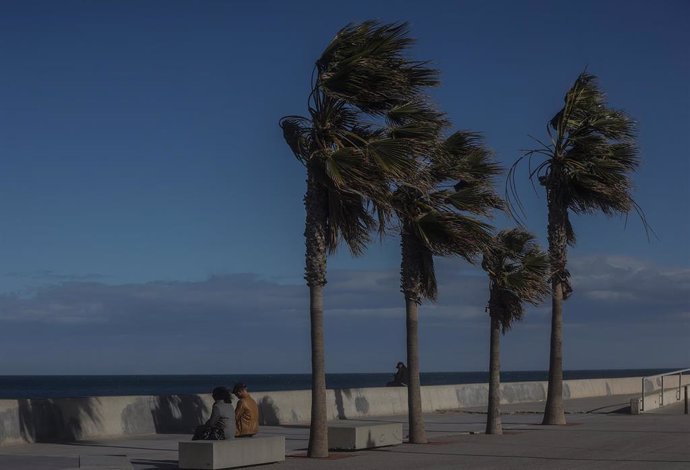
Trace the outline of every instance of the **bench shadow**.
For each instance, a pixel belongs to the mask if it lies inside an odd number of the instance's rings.
[[[143,470],[160,470],[165,469],[169,470],[174,469],[179,469],[178,465],[178,461],[174,460],[160,460],[150,459],[134,458],[129,461],[137,466]],[[145,466],[143,467],[139,467],[140,466]]]
[[[128,449],[141,450],[161,452],[170,452],[175,450],[149,447],[145,447],[132,445],[127,446],[125,445],[121,445],[109,444],[101,442],[83,441],[74,441],[76,442],[63,443],[63,445],[75,446],[90,447],[94,447],[118,449]]]

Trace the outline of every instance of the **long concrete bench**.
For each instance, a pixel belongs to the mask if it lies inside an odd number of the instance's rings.
[[[179,442],[179,469],[185,469],[214,470],[219,469],[242,467],[277,462],[285,460],[285,436],[272,436],[270,437],[258,437],[213,441],[193,441]]]
[[[335,423],[328,426],[328,440],[330,448],[336,450],[357,450],[402,444],[403,431],[402,424],[398,423],[374,424],[373,423]]]

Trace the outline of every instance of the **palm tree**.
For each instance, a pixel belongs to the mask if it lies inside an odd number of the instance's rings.
[[[493,191],[492,178],[500,173],[500,169],[492,160],[492,155],[485,147],[478,134],[467,132],[456,132],[436,147],[422,163],[415,175],[416,185],[401,184],[394,193],[393,205],[400,225],[402,255],[401,268],[401,290],[404,295],[406,308],[407,354],[409,376],[408,395],[409,443],[427,443],[422,414],[418,341],[418,307],[423,299],[436,300],[437,292],[433,255],[458,255],[471,262],[486,248],[491,238],[491,226],[479,220],[478,216],[489,216],[493,208],[502,206],[502,199]],[[418,182],[426,182],[426,187]]]
[[[500,231],[494,238],[482,261],[482,267],[488,274],[490,281],[490,296],[488,307],[491,322],[490,347],[490,368],[489,393],[486,428],[486,434],[502,434],[502,427],[500,415],[500,335],[510,329],[513,323],[522,319],[524,301],[535,305],[541,302],[548,293],[548,256],[537,246],[531,233],[518,229]]]
[[[531,163],[533,157],[543,159],[530,173],[530,179],[536,178],[546,190],[548,213],[548,237],[551,279],[552,315],[548,392],[543,424],[565,424],[562,396],[563,378],[562,353],[563,303],[572,293],[567,266],[567,244],[574,245],[575,235],[570,220],[570,214],[585,214],[601,212],[607,215],[626,214],[635,209],[647,230],[649,230],[644,214],[631,196],[632,186],[631,175],[639,165],[634,122],[623,112],[609,107],[594,75],[583,71],[565,95],[563,108],[546,124],[550,142],[537,141],[540,147],[524,154],[513,166],[509,174],[509,184],[514,195],[515,166],[526,159]]]
[[[285,140],[298,160],[305,165],[307,173],[307,188],[304,200],[306,212],[305,234],[306,252],[305,279],[310,292],[312,383],[311,423],[308,454],[311,458],[328,456],[325,369],[323,331],[323,289],[326,283],[326,269],[327,255],[336,249],[343,239],[354,256],[361,254],[370,238],[371,229],[381,224],[388,208],[390,178],[407,180],[416,167],[416,144],[404,127],[382,119],[383,115],[417,100],[423,88],[437,84],[437,72],[421,63],[409,60],[403,55],[412,44],[406,24],[382,24],[368,21],[357,25],[349,25],[339,31],[316,62],[309,99],[309,117],[285,116],[280,122]],[[379,215],[379,221],[372,213]]]

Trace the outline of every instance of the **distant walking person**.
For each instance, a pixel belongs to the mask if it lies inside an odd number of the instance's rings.
[[[397,371],[394,375],[394,379],[390,382],[387,383],[387,386],[407,386],[409,381],[409,377],[408,370],[404,363],[398,362],[396,366]]]
[[[249,395],[246,384],[241,383],[236,383],[233,389],[233,394],[239,399],[235,409],[235,424],[236,428],[235,437],[250,437],[258,432],[259,424],[259,416],[258,407],[253,398]]]
[[[197,427],[192,440],[219,440],[232,439],[235,437],[232,431],[232,418],[233,414],[232,399],[231,395],[228,389],[224,387],[215,387],[212,393],[214,401],[211,415],[206,423]]]

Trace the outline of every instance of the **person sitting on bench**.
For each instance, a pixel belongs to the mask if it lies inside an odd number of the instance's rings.
[[[204,424],[197,427],[192,440],[219,440],[232,439],[236,436],[233,431],[232,420],[234,413],[231,394],[226,387],[215,387],[212,393],[214,401],[210,418]]]
[[[259,428],[259,417],[258,406],[248,392],[247,387],[244,383],[237,383],[233,389],[233,393],[238,399],[235,411],[235,437],[250,437],[256,434]]]

